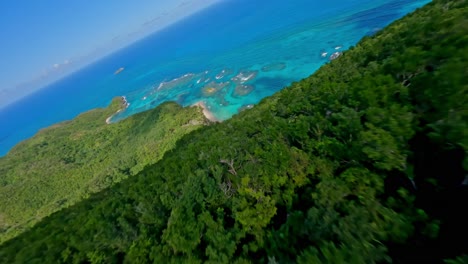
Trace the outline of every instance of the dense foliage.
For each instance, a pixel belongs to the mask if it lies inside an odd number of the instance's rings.
[[[21,143],[0,159],[0,243],[16,235],[48,215],[72,204],[123,179],[136,174],[149,164],[153,164],[161,158],[164,152],[173,147],[176,141],[184,135],[202,126],[205,121],[200,109],[192,108],[183,109],[175,103],[164,104],[156,109],[135,116],[118,123],[107,125],[105,120],[123,106],[121,100],[116,98],[108,108],[95,110],[82,114],[72,121],[64,122],[41,131],[34,137]]]
[[[439,0],[396,22],[373,37],[362,40],[359,44],[309,77],[263,101],[253,109],[245,111],[226,122],[199,129],[185,136],[157,164],[147,167],[137,175],[45,219],[29,231],[4,244],[0,249],[0,259],[5,263],[203,263],[379,263],[392,261],[396,263],[427,263],[452,258],[448,263],[464,263],[468,247],[464,207],[455,208],[466,200],[467,186],[462,184],[468,168],[467,148],[468,92],[467,74],[468,50],[467,5],[465,1],[443,1]]]

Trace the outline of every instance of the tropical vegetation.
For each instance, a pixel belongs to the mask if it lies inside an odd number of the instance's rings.
[[[162,105],[156,109],[141,113],[117,123],[106,124],[106,119],[124,106],[121,98],[115,98],[109,107],[102,109],[96,109],[83,114],[72,120],[58,124],[43,130],[30,139],[19,144],[4,157],[0,157],[0,243],[15,236],[50,214],[88,197],[93,193],[97,192],[141,171],[147,165],[152,164],[159,160],[166,151],[174,147],[176,141],[184,135],[204,125],[206,121],[199,108],[183,108],[173,102]]]
[[[358,45],[324,66],[310,77],[296,83],[227,121],[197,129],[184,136],[155,164],[147,166],[137,174],[76,204],[47,217],[29,230],[2,245],[0,249],[0,260],[5,263],[390,263],[465,263],[468,252],[467,215],[463,212],[467,202],[468,140],[468,35],[467,2],[462,0],[449,1],[437,0],[392,24],[372,37],[365,37]]]

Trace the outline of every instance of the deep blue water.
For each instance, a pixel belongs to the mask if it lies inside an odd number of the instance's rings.
[[[175,101],[185,107],[201,101],[212,111],[216,118],[224,120],[237,113],[242,107],[251,107],[265,97],[273,94],[293,82],[308,76],[329,60],[333,53],[343,51],[354,45],[364,36],[373,34],[390,23],[430,1],[426,0],[327,0],[289,0],[225,0],[123,49],[5,108],[0,110],[0,156],[4,155],[17,143],[32,136],[40,129],[61,121],[72,119],[80,113],[94,108],[107,106],[114,96],[125,96],[130,104],[128,108],[111,119],[115,122],[132,114],[152,108],[165,101]],[[115,71],[122,67],[123,71],[116,75]]]

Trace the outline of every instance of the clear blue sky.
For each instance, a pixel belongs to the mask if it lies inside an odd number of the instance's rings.
[[[95,58],[110,50],[141,37],[146,34],[220,0],[66,0],[1,0],[0,5],[0,97],[13,96],[26,92],[31,89],[22,87],[26,83],[32,84],[42,78],[66,73],[75,65]]]

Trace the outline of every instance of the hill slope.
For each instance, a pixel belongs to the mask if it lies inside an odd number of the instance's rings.
[[[458,210],[442,211],[447,204],[455,208],[466,200],[466,185],[462,185],[468,168],[467,150],[468,100],[467,66],[468,62],[467,2],[460,1],[436,1],[393,24],[372,38],[366,38],[340,58],[326,65],[313,75],[262,101],[258,106],[223,123],[199,129],[184,137],[157,164],[148,167],[138,174],[74,206],[52,215],[27,232],[0,247],[0,259],[6,263],[148,263],[249,263],[380,263],[392,260],[396,263],[438,262],[467,252],[466,216]]]
[[[0,158],[0,229],[0,243],[12,237],[36,223],[46,216],[62,208],[69,206],[90,195],[139,172],[147,165],[155,163],[166,151],[174,146],[176,141],[184,135],[202,126],[205,121],[201,111],[195,108],[183,109],[175,103],[164,104],[158,108],[130,118],[118,123],[107,125],[105,120],[123,106],[120,99],[115,99],[108,108],[92,110],[79,116],[73,120],[61,123],[40,131],[36,136],[19,144],[4,157]]]

